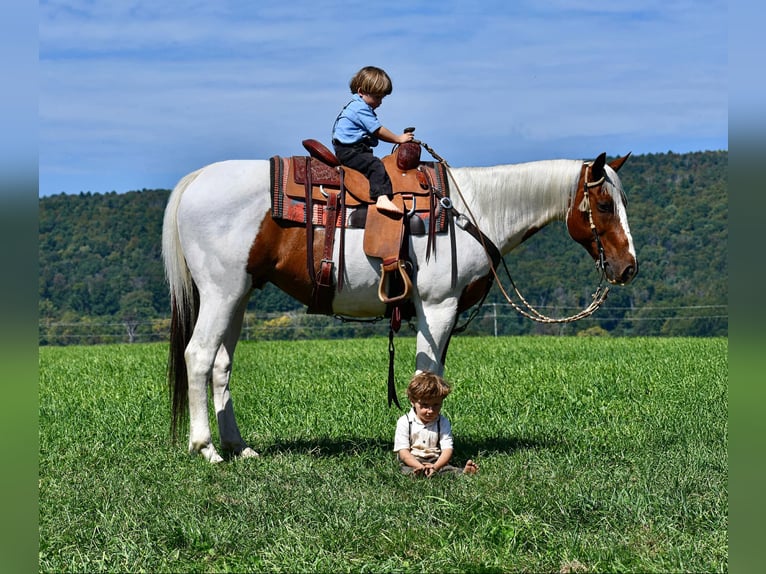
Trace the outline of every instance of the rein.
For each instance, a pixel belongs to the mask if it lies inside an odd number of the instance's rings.
[[[570,323],[592,315],[605,301],[609,291],[609,286],[604,286],[605,276],[605,259],[603,247],[594,224],[589,194],[589,189],[597,187],[603,184],[605,180],[605,176],[594,182],[587,182],[587,173],[593,162],[585,163],[586,170],[583,180],[584,199],[586,204],[590,228],[595,239],[599,254],[599,260],[595,263],[600,272],[600,280],[592,296],[592,300],[588,306],[574,315],[558,318],[548,317],[536,309],[526,300],[517,287],[510,273],[504,258],[499,258],[515,294],[522,303],[517,303],[509,296],[498,275],[496,255],[499,251],[492,241],[479,229],[474,215],[469,208],[460,188],[451,171],[451,166],[427,144],[414,139],[433,157],[445,166],[459,196],[471,220],[468,220],[450,205],[453,215],[458,221],[464,219],[466,223],[473,226],[478,233],[472,235],[480,240],[487,256],[494,279],[505,299],[518,313],[527,318],[537,322],[549,324]],[[483,298],[471,317],[472,319],[483,303]],[[458,224],[461,228],[466,229],[465,225]],[[570,203],[567,215],[572,207]],[[467,322],[462,328],[467,327]]]

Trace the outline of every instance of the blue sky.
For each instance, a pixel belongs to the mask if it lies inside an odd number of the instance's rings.
[[[728,149],[728,2],[715,0],[612,2],[570,0],[536,1],[344,2],[326,1],[144,1],[42,0],[39,5],[39,194],[124,191],[146,188],[172,188],[183,175],[216,160],[302,154],[301,139],[314,138],[329,144],[332,121],[349,97],[348,80],[362,65],[377,65],[388,70],[395,88],[377,112],[384,125],[396,131],[414,125],[418,135],[454,166],[502,164],[553,158],[592,158],[604,151],[611,155]],[[391,148],[382,143],[379,156]]]

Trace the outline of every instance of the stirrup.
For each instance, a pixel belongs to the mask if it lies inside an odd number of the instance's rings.
[[[378,296],[381,301],[386,304],[392,304],[406,299],[410,297],[412,289],[412,283],[405,269],[406,263],[404,260],[398,260],[393,263],[386,264],[385,262],[381,264],[381,277],[378,289]],[[389,273],[398,270],[404,284],[403,292],[399,295],[392,297],[386,296],[386,288],[387,278]]]

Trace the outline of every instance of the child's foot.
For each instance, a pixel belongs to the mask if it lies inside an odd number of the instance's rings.
[[[477,465],[471,460],[468,460],[464,468],[463,473],[466,474],[475,474],[477,473],[479,469]]]
[[[402,215],[403,211],[396,206],[386,195],[382,195],[377,198],[376,204],[376,208],[381,212],[394,215]]]

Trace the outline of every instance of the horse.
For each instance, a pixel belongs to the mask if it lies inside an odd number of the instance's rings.
[[[176,438],[179,423],[189,417],[188,451],[212,462],[224,461],[213,443],[208,416],[208,384],[211,388],[222,452],[233,457],[259,456],[243,439],[236,421],[230,388],[233,361],[246,307],[253,292],[269,282],[307,306],[312,296],[312,281],[307,272],[306,227],[275,221],[270,212],[270,160],[247,159],[216,162],[182,177],[169,197],[163,220],[162,251],[172,310],[168,371],[171,400],[171,433]],[[571,238],[585,248],[610,283],[623,285],[632,281],[638,270],[635,249],[628,222],[625,195],[617,172],[631,154],[607,162],[605,152],[592,161],[558,159],[482,167],[449,168],[452,210],[464,219],[435,237],[433,246],[425,236],[410,235],[406,248],[413,264],[411,301],[416,329],[416,370],[443,374],[446,350],[460,313],[481,301],[493,281],[493,261],[486,253],[490,246],[503,256],[550,222],[564,219]],[[364,229],[345,229],[343,286],[332,299],[332,313],[350,318],[381,317],[387,310],[379,296],[380,260],[366,255],[362,249]],[[323,228],[315,228],[316,237],[323,236]],[[480,230],[480,236],[469,232],[471,227]],[[340,248],[336,240],[334,257]]]

